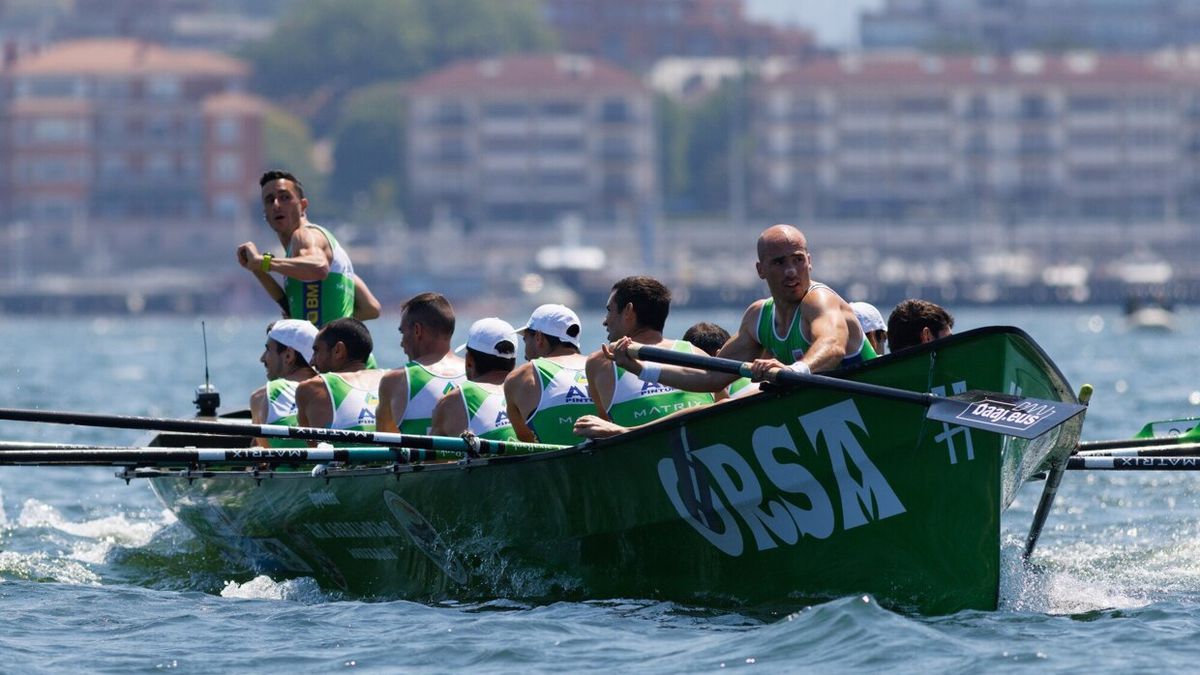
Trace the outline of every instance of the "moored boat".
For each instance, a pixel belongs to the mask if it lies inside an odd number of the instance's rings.
[[[243,466],[127,469],[121,477],[146,479],[183,523],[255,572],[314,577],[324,586],[356,597],[418,599],[503,597],[528,599],[644,597],[720,606],[775,604],[870,592],[884,605],[935,614],[997,607],[1000,575],[1000,515],[1025,479],[1066,457],[1077,444],[1082,419],[1077,417],[1030,441],[927,419],[921,406],[870,396],[813,388],[779,388],[694,411],[605,440],[530,455],[485,457],[454,462],[352,466],[301,466],[247,471]],[[850,380],[949,396],[971,388],[1074,403],[1075,396],[1055,364],[1018,328],[976,329],[837,374]],[[174,433],[156,436],[154,446],[226,447],[251,440]]]

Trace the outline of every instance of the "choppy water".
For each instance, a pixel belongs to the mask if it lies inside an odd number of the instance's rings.
[[[1069,473],[1035,557],[1045,571],[1029,573],[1016,560],[1041,485],[1028,485],[1005,517],[1003,609],[932,618],[901,615],[881,608],[870,597],[849,597],[775,616],[730,614],[638,599],[531,606],[500,600],[480,605],[427,606],[408,602],[364,603],[329,595],[309,581],[254,578],[203,547],[163,509],[145,484],[127,486],[103,469],[2,468],[0,480],[0,671],[325,671],[341,669],[448,671],[605,670],[690,671],[754,667],[777,671],[830,670],[1088,670],[1101,666],[1122,671],[1193,670],[1200,651],[1200,475],[1182,473]],[[203,378],[199,321],[150,319],[2,319],[0,323],[0,405],[143,415],[190,416],[193,389]],[[963,310],[958,328],[1000,323],[1023,326],[1055,358],[1075,387],[1088,381],[1097,387],[1085,429],[1087,440],[1129,436],[1148,420],[1200,412],[1200,383],[1195,362],[1200,314],[1183,312],[1176,334],[1152,335],[1126,332],[1116,309]],[[210,370],[229,407],[239,407],[260,380],[264,319],[208,321]],[[0,423],[0,438],[104,444],[135,443],[141,433]],[[381,364],[396,364],[401,358],[394,317],[373,322]],[[732,329],[738,316],[674,316],[667,330],[679,334],[693,319],[714,318]],[[592,317],[586,337],[600,339],[599,319]]]

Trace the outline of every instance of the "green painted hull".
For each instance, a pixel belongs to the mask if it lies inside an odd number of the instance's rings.
[[[885,605],[929,614],[997,607],[1000,569],[1000,515],[1026,477],[1073,448],[1082,422],[1077,418],[1032,442],[928,421],[921,406],[826,391],[794,390],[764,393],[702,410],[607,441],[540,455],[496,458],[457,464],[332,471],[314,479],[307,470],[260,473],[214,471],[192,480],[167,472],[145,472],[163,501],[188,526],[258,572],[315,577],[323,586],[358,597],[575,599],[635,597],[734,607],[781,604],[868,592]],[[888,357],[847,373],[852,379],[918,391],[989,390],[1071,402],[1075,397],[1057,369],[1026,334],[1014,329],[990,328],[964,333],[930,348]]]

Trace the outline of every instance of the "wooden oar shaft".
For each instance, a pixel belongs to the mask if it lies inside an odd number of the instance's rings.
[[[0,420],[22,421],[76,425],[94,427],[206,434],[218,436],[285,438],[348,444],[377,445],[467,453],[470,449],[468,442],[462,438],[289,426],[225,422],[214,420],[190,420],[58,411],[0,408]],[[528,454],[571,447],[518,442],[476,439],[481,454]]]

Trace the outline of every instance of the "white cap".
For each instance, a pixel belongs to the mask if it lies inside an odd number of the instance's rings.
[[[515,332],[522,333],[527,330],[533,330],[556,338],[566,343],[572,344],[578,348],[580,345],[579,338],[581,331],[581,324],[576,314],[569,308],[560,304],[543,304],[535,309],[526,325]]]
[[[455,352],[460,352],[467,348],[483,353],[504,358],[516,358],[515,348],[517,340],[514,328],[507,322],[494,317],[477,320],[469,329],[467,342],[456,348]],[[502,353],[498,348],[500,342],[509,342],[509,351]]]
[[[864,332],[868,333],[880,330],[887,330],[886,324],[881,314],[877,308],[869,303],[859,301],[850,303],[850,305],[860,324]]]
[[[315,325],[306,320],[284,319],[275,322],[267,334],[268,338],[297,351],[307,361],[311,361],[313,353],[313,343],[318,331]]]

